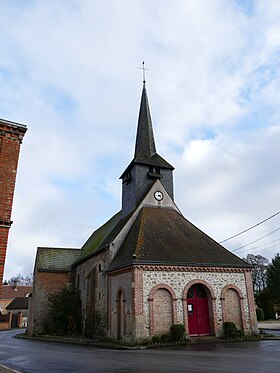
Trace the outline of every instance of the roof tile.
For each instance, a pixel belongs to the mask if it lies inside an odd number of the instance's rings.
[[[111,269],[127,265],[133,262],[133,255],[136,255],[136,263],[166,264],[171,265],[219,266],[240,267],[248,267],[247,263],[229,251],[192,224],[174,209],[162,208],[144,207],[140,212],[110,266]]]

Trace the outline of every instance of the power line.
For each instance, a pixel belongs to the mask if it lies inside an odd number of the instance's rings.
[[[277,229],[257,239],[253,241],[238,248],[230,251],[235,252],[247,246],[260,240],[274,233],[279,230],[280,230],[280,228],[277,228]]]
[[[279,248],[280,243],[278,243],[278,244],[264,248],[260,250],[256,251],[253,250],[258,249],[259,249],[259,248],[264,245],[262,245],[258,247],[251,248],[250,253],[248,251],[247,255],[253,253],[254,255],[257,254],[262,254],[268,252],[269,252],[276,249],[278,246]]]
[[[272,243],[280,241],[280,238],[273,240],[265,243],[261,245],[259,245],[255,247],[251,248],[251,250],[259,249],[260,248],[264,246],[272,244]],[[280,243],[279,243],[275,245],[275,247],[279,245]],[[268,249],[266,248],[262,249],[261,250],[261,251],[264,250]]]
[[[230,237],[218,243],[220,243],[220,244],[232,239],[252,229],[262,224],[272,218],[278,215],[279,213],[280,215],[280,211],[272,215],[260,222],[246,229],[241,232]]]
[[[263,254],[269,252],[273,250],[277,250],[276,249],[280,244],[274,246],[272,246],[264,250],[262,250],[256,253],[257,254],[261,254],[259,253]]]

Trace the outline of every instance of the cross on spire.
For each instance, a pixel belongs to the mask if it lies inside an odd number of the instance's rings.
[[[143,82],[145,85],[146,81],[145,77],[146,79],[145,72],[146,71],[150,70],[149,69],[145,68],[145,63],[143,60],[142,65],[143,66],[138,68],[141,69],[142,69],[143,73]]]

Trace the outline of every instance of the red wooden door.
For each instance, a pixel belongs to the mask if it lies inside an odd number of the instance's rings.
[[[206,291],[202,284],[195,284],[189,289],[187,297],[188,321],[189,335],[210,335],[210,325],[208,304],[208,300]]]

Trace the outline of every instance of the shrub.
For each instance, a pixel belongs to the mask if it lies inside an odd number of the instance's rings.
[[[49,332],[53,334],[66,335],[73,335],[79,333],[81,329],[81,302],[79,292],[73,287],[67,287],[54,294],[51,294],[48,299],[50,304],[49,313]]]
[[[170,342],[170,334],[168,333],[164,333],[166,334],[162,334],[160,338],[160,341],[163,343]]]
[[[152,343],[155,344],[159,344],[161,340],[160,336],[153,336],[152,339]]]
[[[268,289],[266,289],[256,295],[256,301],[260,309],[261,308],[262,308],[264,312],[264,319],[269,319],[274,317],[273,299],[271,294]]]
[[[256,310],[257,320],[260,321],[264,320],[264,312],[262,308],[256,308]]]
[[[99,312],[95,311],[92,311],[86,316],[85,321],[85,328],[84,333],[85,337],[90,338],[94,338],[92,337],[96,336],[96,333],[101,321],[101,315]]]
[[[170,327],[171,340],[175,342],[183,341],[185,337],[185,328],[183,324],[175,324]]]
[[[244,334],[243,330],[237,330],[236,335],[236,337],[241,338],[245,337],[244,336]]]
[[[233,322],[224,322],[223,327],[224,325],[224,330],[225,338],[228,339],[234,338],[238,337],[238,330],[236,326]]]

